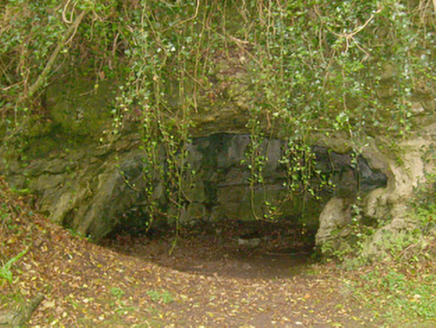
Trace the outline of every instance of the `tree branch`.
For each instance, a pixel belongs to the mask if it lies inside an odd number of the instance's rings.
[[[73,24],[70,26],[65,34],[54,50],[42,72],[38,77],[36,81],[31,85],[27,92],[24,92],[22,96],[19,98],[18,103],[20,103],[24,101],[28,98],[32,96],[43,84],[47,76],[50,72],[55,62],[57,57],[64,46],[70,39],[75,33],[77,29],[84,17],[87,11],[82,11],[79,16],[77,16]]]

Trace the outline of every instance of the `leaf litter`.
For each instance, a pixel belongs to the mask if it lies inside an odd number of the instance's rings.
[[[12,283],[3,282],[0,298],[0,310],[9,309],[41,292],[46,298],[35,311],[28,323],[30,327],[44,327],[48,326],[67,327],[75,326],[84,327],[96,325],[104,327],[338,327],[381,326],[381,318],[374,318],[347,288],[345,274],[333,265],[312,264],[306,265],[306,269],[296,273],[289,269],[289,274],[273,276],[274,267],[267,274],[258,268],[266,268],[267,261],[260,255],[250,251],[243,256],[228,249],[218,249],[214,243],[206,243],[197,236],[182,236],[174,253],[170,255],[168,251],[172,244],[170,239],[149,240],[144,237],[104,246],[94,244],[48,221],[44,216],[33,213],[29,198],[13,194],[0,178],[2,213],[14,213],[2,216],[0,227],[0,265],[28,247],[28,252],[12,266],[13,278]],[[247,257],[252,256],[254,260],[247,263]]]

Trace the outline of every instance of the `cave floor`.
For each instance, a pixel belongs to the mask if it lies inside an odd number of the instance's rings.
[[[374,316],[355,296],[344,273],[333,265],[318,264],[310,262],[307,249],[299,242],[288,243],[292,232],[275,235],[273,231],[264,234],[258,246],[242,245],[238,242],[240,231],[238,227],[224,231],[181,231],[175,248],[170,255],[174,234],[145,237],[119,236],[100,245],[93,244],[84,238],[70,233],[38,216],[34,216],[30,221],[21,217],[16,219],[15,226],[24,228],[15,230],[1,226],[0,235],[9,244],[4,258],[9,258],[23,249],[23,245],[30,245],[29,252],[14,265],[14,277],[13,284],[4,284],[0,301],[0,311],[11,307],[14,302],[28,300],[38,293],[43,293],[45,298],[33,314],[28,326],[88,327],[92,326],[105,327],[360,327],[379,327],[382,323],[381,319]],[[262,239],[267,235],[267,243]]]
[[[202,224],[189,228],[181,228],[177,234],[173,229],[156,231],[152,234],[133,237],[126,233],[104,240],[101,244],[115,251],[128,255],[132,255],[147,261],[182,272],[210,276],[252,279],[268,279],[289,278],[304,272],[313,261],[313,244],[308,236],[301,236],[302,229],[297,225],[284,221],[277,223],[259,222],[226,222],[212,225]]]

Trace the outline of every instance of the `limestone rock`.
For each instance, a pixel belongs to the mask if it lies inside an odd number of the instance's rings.
[[[348,230],[342,229],[348,225],[351,221],[351,213],[350,200],[338,197],[334,197],[326,204],[319,218],[320,222],[320,226],[316,235],[316,245],[322,247],[326,242],[341,238],[349,234]]]
[[[200,220],[249,220],[262,219],[273,213],[280,217],[301,218],[308,229],[315,230],[318,226],[318,217],[323,207],[332,196],[343,197],[358,193],[359,185],[364,186],[361,191],[367,192],[378,187],[383,187],[386,182],[385,170],[375,171],[372,166],[377,163],[374,157],[359,158],[357,165],[352,165],[350,153],[331,152],[326,146],[313,146],[317,161],[317,169],[323,174],[330,175],[336,186],[332,191],[326,190],[318,199],[308,195],[287,197],[286,168],[281,162],[285,141],[277,139],[260,140],[260,153],[266,157],[262,167],[263,183],[250,184],[251,174],[247,163],[241,164],[249,150],[250,135],[221,134],[193,139],[191,144],[186,145],[187,157],[179,161],[189,165],[181,177],[181,203],[182,213],[177,213],[177,205],[169,200],[167,195],[168,181],[156,174],[149,175],[144,171],[149,170],[145,151],[140,148],[140,135],[124,135],[106,148],[95,145],[82,145],[66,153],[54,152],[44,158],[39,158],[23,169],[30,182],[25,186],[38,195],[38,207],[48,214],[50,219],[97,241],[121,226],[145,227],[149,217],[148,208],[150,197],[161,207],[161,217],[171,221],[180,214],[178,223],[187,224]],[[323,223],[319,235],[330,233],[332,228]],[[158,151],[162,166],[166,168],[165,153]],[[12,165],[15,169],[13,177],[19,177],[20,167]],[[314,187],[321,182],[314,179],[311,183]],[[379,209],[378,200],[372,203]],[[146,191],[152,185],[154,190]]]
[[[0,326],[11,327],[20,327],[26,323],[30,318],[32,314],[44,298],[43,294],[39,294],[27,304],[21,308],[9,310],[4,311],[0,312]]]

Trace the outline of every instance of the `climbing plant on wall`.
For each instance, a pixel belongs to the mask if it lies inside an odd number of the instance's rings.
[[[321,1],[317,0],[255,1],[249,0],[223,1],[80,0],[46,1],[2,0],[0,4],[0,87],[2,91],[0,98],[3,132],[19,131],[25,135],[26,125],[44,117],[44,88],[63,75],[90,74],[98,89],[100,80],[108,78],[118,82],[119,90],[112,112],[113,117],[112,134],[100,142],[109,143],[119,135],[132,128],[141,130],[145,159],[144,174],[149,183],[146,193],[153,212],[158,212],[158,204],[154,203],[156,180],[164,180],[167,200],[179,205],[188,200],[179,187],[184,175],[193,173],[186,162],[186,146],[196,129],[193,117],[211,102],[218,104],[228,98],[236,67],[245,75],[248,82],[246,127],[253,135],[249,161],[253,185],[262,184],[262,165],[268,159],[259,150],[259,138],[277,135],[288,140],[282,162],[287,168],[289,177],[287,185],[291,194],[299,186],[310,193],[310,183],[318,173],[314,170],[310,153],[311,138],[316,133],[328,134],[341,130],[354,140],[378,133],[400,136],[407,134],[413,124],[411,106],[419,90],[433,88],[435,73],[435,9],[432,2],[424,0],[410,1],[383,0],[375,1]],[[223,60],[230,63],[228,70],[218,69]],[[216,75],[222,75],[218,86]]]

